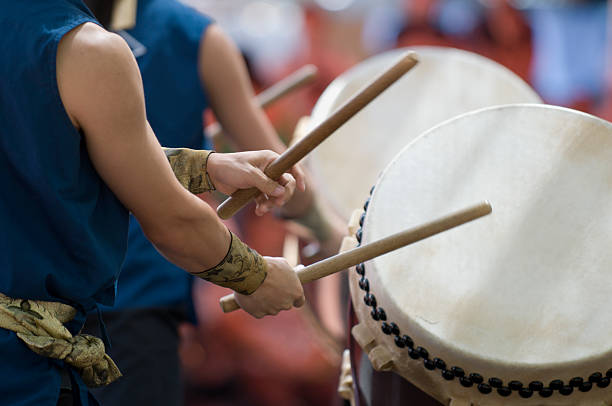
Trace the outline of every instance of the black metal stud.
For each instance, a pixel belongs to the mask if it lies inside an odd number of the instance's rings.
[[[558,379],[557,379],[550,382],[549,387],[554,390],[560,390],[564,385],[563,381]]]
[[[402,337],[407,347],[412,348],[414,347],[414,341],[407,335],[403,335]]]
[[[429,355],[428,351],[424,348],[419,346],[415,349],[419,352],[419,354],[422,358],[426,359],[430,356]]]
[[[406,347],[404,346],[406,345],[404,340],[403,337],[397,336],[394,339],[394,341],[397,347],[402,348]]]
[[[461,378],[460,376],[460,381],[461,385],[465,387],[469,387],[473,386],[473,383],[469,377],[463,376]]]
[[[370,198],[368,198],[365,202],[363,207],[364,211],[367,211],[370,201]]]
[[[514,380],[509,382],[508,387],[512,390],[516,391],[520,390],[523,386],[522,382]]]
[[[504,397],[506,397],[510,396],[512,392],[510,388],[508,387],[503,386],[498,388],[497,389],[498,394]]]
[[[584,382],[580,385],[579,390],[582,392],[587,392],[591,390],[592,388],[592,383],[590,382]]]
[[[446,362],[441,359],[436,357],[432,360],[435,362],[437,368],[443,370],[447,369],[446,368]]]
[[[356,265],[356,271],[358,274],[363,276],[365,273],[365,267],[364,263],[359,263],[361,264]]]
[[[609,386],[610,384],[610,378],[606,377],[603,377],[598,383],[597,381],[597,386],[601,388],[605,388]]]
[[[501,379],[494,377],[490,378],[489,377],[488,383],[494,388],[498,388],[502,387],[503,383],[503,382]]]
[[[409,354],[410,358],[415,359],[415,360],[420,358],[420,355],[418,351],[412,348],[408,348],[408,356]]]
[[[448,370],[442,370],[441,374],[444,379],[449,381],[454,379],[455,377],[454,373]]]
[[[519,391],[519,393],[520,397],[525,398],[529,398],[533,395],[533,391],[531,389],[527,388],[521,388]]]
[[[593,383],[597,383],[598,382],[602,379],[603,376],[601,372],[595,372],[589,376],[589,382]]]
[[[554,391],[550,388],[547,387],[542,389],[539,392],[540,396],[544,398],[548,398],[548,397],[552,396],[553,392]]]
[[[479,384],[483,382],[484,381],[483,376],[477,373],[470,373],[469,376],[472,381],[476,384]]]
[[[368,292],[370,288],[368,279],[363,276],[361,277],[359,281],[359,285],[360,289],[365,291]]]
[[[564,385],[559,391],[562,395],[567,396],[569,396],[573,391],[573,387],[569,385]]]
[[[375,185],[371,187],[369,194],[372,195],[372,194],[375,189]]]
[[[381,329],[383,333],[389,335],[392,333],[392,329],[390,325],[388,323],[384,322],[383,322],[381,326]]]
[[[484,383],[480,383],[479,385],[478,383],[478,390],[483,394],[490,394],[492,391],[492,387],[488,384]]]
[[[577,387],[581,386],[584,381],[583,378],[579,377],[575,377],[571,379],[570,378],[569,385],[573,387]]]
[[[397,324],[393,322],[390,323],[392,330],[392,334],[399,336],[400,332],[400,330]],[[380,310],[382,310],[381,308]]]
[[[451,367],[451,371],[455,374],[456,377],[463,377],[465,374],[464,370],[461,368],[456,366],[452,366],[454,367]]]
[[[606,376],[607,377],[612,379],[612,369],[611,367],[608,371],[607,369]]]
[[[360,217],[359,224],[362,228],[365,218],[366,214],[367,213],[363,212]]]
[[[529,385],[529,389],[530,389],[535,392],[537,392],[541,391],[544,387],[543,383],[540,381],[532,381]]]
[[[376,308],[375,308],[371,310],[370,314],[373,320],[378,321],[379,319],[378,313]]]
[[[436,366],[434,361],[429,359],[425,359],[423,360],[425,368],[429,370],[435,370]]]
[[[386,313],[383,308],[380,308],[380,307],[376,310],[377,312],[377,313],[379,320],[386,321],[387,319]],[[392,324],[394,324],[393,322]]]
[[[359,228],[356,233],[356,238],[359,243],[361,243],[362,237],[362,230],[363,229]]]
[[[374,308],[378,307],[377,306],[377,302],[375,296],[371,293],[367,293],[364,297],[364,302],[365,304]]]

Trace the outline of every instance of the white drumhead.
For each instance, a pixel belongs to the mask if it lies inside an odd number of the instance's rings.
[[[502,66],[484,57],[465,51],[450,48],[432,47],[414,47],[420,61],[416,66],[319,146],[310,155],[310,165],[322,195],[329,197],[333,206],[342,215],[348,218],[353,209],[361,204],[379,174],[397,152],[422,132],[456,115],[487,106],[511,103],[541,103],[540,99],[534,91],[517,76]],[[405,53],[407,49],[398,49],[368,59],[336,78],[321,96],[313,109],[311,124],[315,125],[321,122],[350,97],[390,66]]]
[[[568,380],[576,376],[586,379],[593,372],[605,372],[612,364],[612,205],[612,124],[589,115],[564,108],[540,105],[512,105],[489,108],[463,115],[428,131],[399,153],[384,171],[374,190],[363,227],[363,242],[373,241],[484,200],[489,200],[493,208],[491,215],[368,262],[366,272],[372,292],[389,318],[433,356],[441,357],[447,363],[484,376],[512,380],[549,382],[554,379]],[[426,371],[422,363],[397,352],[399,372],[427,389],[429,378],[440,375],[440,371]],[[594,387],[587,395],[578,391],[567,397],[556,394],[553,403],[578,404],[587,396],[600,396],[611,391]],[[464,388],[456,382],[448,382],[447,389],[459,396],[481,396],[475,388]],[[399,351],[392,339],[373,327],[392,351]],[[363,291],[353,291],[354,305],[363,307]],[[513,393],[513,399],[537,405],[544,400],[537,395],[529,402]],[[485,399],[505,400],[495,393]],[[420,365],[415,377],[413,370],[415,362]]]

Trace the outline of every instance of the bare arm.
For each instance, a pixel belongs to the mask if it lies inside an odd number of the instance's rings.
[[[217,118],[226,132],[241,150],[252,150],[267,149],[280,153],[286,149],[263,111],[257,104],[246,67],[245,63],[239,51],[232,41],[226,36],[220,28],[213,24],[206,31],[200,43],[199,58],[199,66],[200,78],[209,96],[210,102]],[[304,212],[313,202],[311,187],[306,187],[304,191],[300,190],[295,193],[294,197],[283,209],[287,215],[296,215]]]
[[[75,29],[64,37],[58,49],[57,74],[61,98],[72,121],[84,133],[90,158],[101,177],[121,201],[138,219],[147,235],[169,259],[184,269],[195,272],[212,267],[221,261],[229,245],[229,234],[210,208],[188,192],[178,183],[146,119],[143,91],[139,71],[133,56],[121,38],[102,29],[94,24],[89,23]]]
[[[65,36],[59,44],[57,58],[57,80],[62,102],[74,126],[83,132],[91,160],[101,177],[127,208],[138,218],[146,235],[167,258],[189,272],[197,273],[214,267],[226,258],[231,236],[211,208],[180,185],[171,168],[146,119],[142,85],[138,68],[130,50],[121,38],[90,22],[76,28]],[[304,303],[303,291],[295,273],[283,259],[266,258],[267,275],[262,284],[251,296],[243,297],[248,312],[258,317]],[[240,182],[246,182],[249,187],[261,187],[271,193],[280,184],[261,177],[257,165],[265,165],[266,155],[274,160],[275,155],[270,152],[255,152],[249,157],[216,159],[213,168],[223,173],[218,180],[229,183],[224,187],[241,187]],[[228,180],[227,171],[234,174],[237,179]]]

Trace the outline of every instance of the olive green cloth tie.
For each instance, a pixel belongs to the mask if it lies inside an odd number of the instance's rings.
[[[121,373],[113,361],[105,352],[104,344],[101,339],[90,335],[80,334],[73,336],[62,324],[74,319],[77,311],[72,307],[63,303],[21,299],[16,300],[0,293],[0,327],[15,332],[20,339],[33,351],[42,356],[63,360],[77,370],[88,387],[97,387],[107,385],[120,377]]]

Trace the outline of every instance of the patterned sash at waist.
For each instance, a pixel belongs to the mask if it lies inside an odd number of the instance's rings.
[[[0,293],[0,328],[14,331],[21,340],[33,351],[42,356],[63,360],[78,371],[86,385],[90,387],[97,387],[107,385],[120,377],[121,373],[113,361],[105,352],[105,348],[101,339],[90,335],[80,334],[73,336],[62,324],[74,319],[77,311],[72,307],[63,303],[21,299],[14,299]]]

